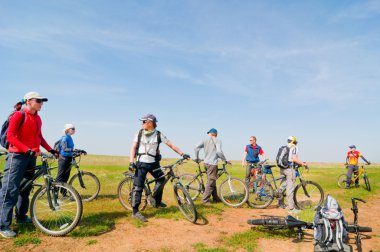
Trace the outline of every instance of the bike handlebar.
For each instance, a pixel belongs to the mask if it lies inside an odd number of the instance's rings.
[[[247,221],[248,224],[253,225],[260,225],[265,226],[271,228],[303,228],[312,229],[313,227],[313,223],[310,223],[302,221],[295,219],[293,216],[289,215],[285,218],[282,217],[268,216],[261,219],[252,219]]]

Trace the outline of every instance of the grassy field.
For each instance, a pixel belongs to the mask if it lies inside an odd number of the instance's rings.
[[[90,171],[97,175],[101,183],[101,189],[100,196],[94,201],[84,203],[84,211],[82,219],[79,225],[69,236],[79,238],[88,237],[94,237],[93,243],[96,243],[95,236],[113,229],[118,221],[127,220],[138,228],[143,228],[146,224],[136,221],[130,217],[130,212],[126,211],[119,203],[116,193],[118,184],[123,178],[122,173],[127,170],[127,165],[130,160],[126,157],[118,157],[89,155],[82,158],[81,166],[82,170]],[[311,163],[309,172],[302,175],[306,178],[317,182],[324,188],[325,194],[330,193],[335,197],[343,208],[350,207],[350,198],[353,196],[367,200],[379,192],[380,182],[380,165],[370,165],[367,170],[371,183],[372,191],[368,192],[363,187],[351,190],[338,189],[336,181],[339,174],[347,172],[342,164]],[[164,202],[170,206],[164,209],[153,209],[149,207],[143,212],[149,217],[174,219],[173,220],[183,219],[182,215],[177,209],[175,205],[172,188],[170,184],[165,187],[164,198]],[[18,247],[33,243],[36,246],[42,242],[41,237],[45,235],[38,231],[32,226],[21,226],[13,225],[19,236],[11,241],[6,241],[8,247]],[[255,243],[253,241],[259,237],[268,236],[268,234],[257,229],[244,233],[234,235],[225,240],[225,246],[235,249],[242,248],[251,251]],[[221,214],[227,207],[221,203],[217,204],[212,207],[203,207],[198,199],[195,203],[198,211],[206,220],[208,216]],[[231,175],[244,179],[245,171],[240,165],[240,162],[237,161],[227,168]],[[196,169],[196,163],[189,161],[179,167],[179,172],[190,172],[195,173]],[[202,244],[194,244],[194,248],[198,251],[226,251],[226,248],[214,248],[210,250]],[[300,215],[300,219],[311,221],[315,211],[302,211]],[[175,161],[174,159],[165,159],[161,161],[163,165],[171,163]],[[288,232],[270,235],[274,236],[288,236]],[[0,167],[4,167],[4,158],[1,156]],[[0,239],[0,246],[5,242],[4,239]],[[224,179],[222,178],[218,180],[219,183]],[[277,172],[277,168],[272,169]],[[365,184],[361,181],[361,185]]]

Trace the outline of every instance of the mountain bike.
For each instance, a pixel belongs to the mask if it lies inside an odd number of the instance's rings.
[[[247,221],[248,224],[258,226],[264,226],[267,230],[290,229],[297,229],[296,234],[298,239],[303,239],[304,235],[303,230],[306,229],[312,229],[316,230],[316,224],[300,220],[297,219],[290,215],[286,217],[272,216],[264,216],[259,219],[252,219]],[[352,210],[354,214],[354,223],[352,224],[344,223],[344,227],[348,233],[355,233],[355,242],[357,247],[357,251],[362,252],[361,235],[362,232],[372,232],[372,227],[358,226],[358,212],[357,201],[365,202],[364,200],[356,198],[351,198],[352,206],[351,210]],[[338,249],[336,250],[325,250],[328,251],[341,251]],[[335,229],[334,223],[330,223]],[[323,224],[317,224],[318,225],[325,225]]]
[[[41,165],[37,165],[35,168],[35,173],[31,179],[22,179],[20,186],[20,193],[31,188],[33,193],[35,187],[39,188],[33,194],[30,204],[30,213],[34,226],[43,232],[51,236],[62,236],[72,231],[78,224],[82,216],[83,208],[81,198],[76,190],[70,184],[59,182],[55,182],[49,172],[48,159],[53,159],[53,156],[41,153]],[[43,177],[43,182],[42,184],[36,181],[41,177]],[[67,193],[64,195],[58,192],[63,190]],[[4,174],[2,174],[0,179],[2,180]]]
[[[368,191],[371,191],[371,188],[368,176],[366,172],[366,169],[364,163],[357,168],[359,169],[353,172],[350,184],[350,186],[358,185],[359,180],[360,176],[362,176],[365,183],[365,186]],[[342,188],[346,188],[347,186],[347,174],[340,174],[337,181],[339,187]]]
[[[73,150],[73,154],[71,163],[71,167],[76,167],[76,174],[67,182],[71,185],[77,190],[81,197],[83,201],[87,202],[92,200],[96,198],[99,194],[100,190],[100,182],[96,175],[90,172],[81,170],[80,167],[81,156],[88,154],[84,150],[77,149]],[[58,166],[48,168],[50,170],[58,168]]]
[[[266,165],[267,159],[258,163],[257,166],[261,169],[264,176],[262,177],[258,176],[256,180],[250,181],[248,186],[249,192],[248,205],[254,208],[266,208],[273,202],[274,198],[281,199],[285,196],[285,189],[278,187],[276,182],[285,178],[285,175],[280,175],[279,177],[275,178],[271,169],[276,165]],[[304,179],[301,174],[301,166],[297,166],[293,167],[296,171],[296,177],[299,181],[294,190],[294,201],[297,208],[302,210],[307,209],[314,209],[319,206],[322,205],[324,197],[324,192],[321,186],[317,183],[313,181],[309,181]],[[306,166],[303,166],[307,171],[310,169]]]
[[[220,184],[219,189],[219,197],[223,203],[229,206],[234,207],[240,207],[247,201],[248,197],[248,190],[246,184],[240,179],[233,177],[231,177],[226,168],[227,163],[223,163],[222,167],[218,167],[217,179],[221,177],[224,173],[227,178]],[[205,190],[205,184],[203,179],[203,175],[207,172],[201,169],[200,162],[195,162],[199,165],[195,175],[188,173],[184,173],[180,175],[180,179],[185,188],[189,193],[192,199],[195,200],[201,193],[203,194]]]
[[[185,189],[176,173],[174,169],[186,160],[182,158],[170,165],[160,167],[155,170],[161,169],[164,173],[161,177],[150,179],[146,179],[144,186],[143,193],[139,210],[142,211],[145,209],[148,203],[151,204],[154,200],[152,195],[152,191],[150,185],[160,179],[165,178],[164,182],[158,190],[162,190],[166,183],[170,180],[173,186],[174,194],[177,204],[180,210],[187,220],[193,223],[197,222],[198,215],[193,201]],[[132,195],[134,176],[134,172],[125,172],[124,174],[125,178],[119,183],[117,191],[118,197],[121,204],[125,209],[129,210],[133,210],[131,203],[132,199]]]

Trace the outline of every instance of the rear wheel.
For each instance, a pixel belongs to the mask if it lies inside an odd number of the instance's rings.
[[[121,181],[118,186],[117,192],[119,200],[119,201],[124,208],[128,210],[133,210],[132,203],[133,180],[133,174],[132,176],[128,176]],[[147,199],[145,195],[145,189],[142,194],[141,203],[138,210],[142,211],[146,208],[147,204]]]
[[[302,182],[296,186],[294,193],[294,201],[298,209],[314,209],[318,206],[322,205],[324,197],[324,192],[320,185],[312,181],[304,181],[303,185]]]
[[[100,189],[100,183],[98,178],[94,174],[89,172],[81,171],[81,177],[83,182],[83,186],[81,183],[78,174],[75,174],[70,180],[69,184],[71,185],[77,190],[81,197],[83,201],[90,201],[94,199],[99,195]]]
[[[265,208],[269,206],[273,201],[275,196],[274,197],[274,192],[273,188],[270,184],[265,181],[259,180],[254,180],[249,183],[248,187],[249,195],[248,201],[247,201],[249,206],[255,208]]]
[[[174,193],[178,206],[180,210],[186,218],[188,220],[194,224],[197,220],[197,212],[194,204],[190,196],[187,191],[183,186],[179,184],[175,184],[173,187],[174,191]]]
[[[337,182],[339,187],[342,188],[346,188],[347,182],[347,176],[346,174],[342,174],[340,175],[339,176]]]
[[[53,182],[49,190],[44,186],[38,189],[32,197],[30,209],[31,217],[34,225],[43,232],[52,236],[61,236],[65,235],[74,229],[77,225],[81,218],[83,208],[81,198],[76,190],[68,184],[60,182]],[[48,193],[52,202],[52,209],[49,204]],[[58,194],[55,200],[53,198],[54,191]],[[57,193],[64,191],[66,194]]]
[[[224,204],[225,204],[232,207],[239,207],[241,206],[247,201],[248,197],[248,190],[246,184],[241,180],[237,178],[228,178],[222,182],[219,187],[219,192],[220,198]]]
[[[183,173],[185,174],[180,175],[180,181],[183,186],[188,192],[192,200],[195,200],[199,195],[201,191],[201,184],[198,178],[195,177],[197,176],[189,173]]]
[[[366,175],[368,174],[364,174],[363,177],[363,178],[365,182],[366,189],[369,191],[371,191],[371,188],[368,176]]]

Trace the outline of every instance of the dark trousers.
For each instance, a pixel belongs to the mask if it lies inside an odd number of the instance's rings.
[[[58,172],[55,180],[58,182],[67,182],[70,176],[71,169],[72,157],[64,157],[60,155],[58,162]]]
[[[356,165],[348,165],[347,168],[348,169],[347,172],[347,178],[346,187],[350,187],[352,177],[352,173],[357,172],[358,170],[358,166]],[[357,185],[359,184],[359,180],[358,178],[355,182],[356,186]]]
[[[217,179],[217,170],[218,166],[216,165],[205,164],[205,166],[207,177],[207,181],[204,194],[203,195],[202,202],[205,203],[210,202],[210,199],[212,195],[214,201],[218,201],[220,200],[217,193],[216,181]]]
[[[28,211],[29,205],[29,195],[32,187],[27,188],[22,192],[20,192],[20,184],[28,180],[31,180],[35,172],[34,168],[36,165],[36,157],[20,153],[9,153],[6,158],[3,181],[3,185],[0,191],[0,228],[7,227],[11,226],[12,220],[13,208],[16,207],[16,218],[25,218]]]
[[[161,169],[156,169],[160,167],[159,162],[151,163],[142,163],[138,162],[134,177],[134,184],[132,196],[132,206],[135,212],[136,212],[141,202],[141,198],[144,187],[145,182],[148,171],[154,178],[158,178],[164,175]],[[153,190],[152,195],[155,200],[156,204],[157,205],[161,204],[163,193],[165,178],[163,177],[156,181],[155,186]]]

